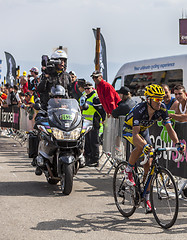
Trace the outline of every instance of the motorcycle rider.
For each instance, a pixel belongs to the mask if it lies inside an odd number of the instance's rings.
[[[67,98],[66,93],[64,87],[63,87],[60,85],[55,85],[57,86],[52,86],[51,89],[50,96],[51,98],[55,98],[55,101],[58,106],[58,99]],[[42,111],[43,110],[39,111],[38,116],[34,119],[36,120],[36,124],[37,126],[37,122],[41,120],[42,118],[47,116],[47,113]],[[40,175],[42,174],[42,171],[40,167],[38,166],[37,166],[35,172],[35,174],[39,176]],[[59,104],[59,108],[61,107]],[[37,165],[37,163],[35,164]]]

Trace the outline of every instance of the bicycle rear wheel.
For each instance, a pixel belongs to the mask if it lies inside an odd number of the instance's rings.
[[[115,202],[116,205],[120,213],[125,217],[129,217],[135,212],[136,208],[134,203],[135,189],[134,187],[131,187],[126,184],[125,178],[124,171],[127,165],[127,162],[120,162],[115,169],[113,180],[113,191]]]
[[[152,208],[153,214],[157,222],[161,227],[166,229],[172,227],[177,219],[179,206],[179,202],[177,188],[173,177],[170,172],[166,169],[164,168],[160,168],[159,170],[154,176],[151,183],[151,188],[150,197]]]

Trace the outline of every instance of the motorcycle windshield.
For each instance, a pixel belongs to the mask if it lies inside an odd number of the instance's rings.
[[[73,130],[75,128],[80,124],[82,118],[80,108],[76,99],[71,99],[53,98],[48,101],[48,115],[51,127],[56,127],[62,130],[67,131]]]

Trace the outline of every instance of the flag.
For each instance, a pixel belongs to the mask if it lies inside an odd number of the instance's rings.
[[[12,85],[13,85],[16,78],[16,64],[15,60],[11,54],[7,52],[5,52],[6,59],[7,65],[7,69],[6,82]]]
[[[1,81],[1,77],[2,67],[2,60],[0,60],[0,79]]]
[[[102,72],[103,78],[106,82],[107,80],[107,61],[106,50],[106,46],[105,41],[101,33],[100,34],[100,48],[99,63],[100,71]],[[97,30],[95,29],[93,29],[94,35],[97,41]]]
[[[180,44],[186,45],[187,43],[187,19],[179,19],[179,40]]]

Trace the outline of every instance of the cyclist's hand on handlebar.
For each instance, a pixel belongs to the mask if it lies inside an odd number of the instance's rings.
[[[143,153],[147,155],[150,151],[151,153],[152,147],[153,149],[152,145],[148,144],[146,144],[145,146],[144,144]]]
[[[175,145],[177,148],[178,152],[182,154],[182,152],[183,154],[186,149],[186,145],[182,143],[176,143]]]

